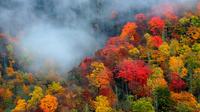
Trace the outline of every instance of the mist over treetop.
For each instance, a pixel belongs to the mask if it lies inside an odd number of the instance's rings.
[[[168,112],[198,112],[200,109],[200,47],[200,1],[177,0],[173,1],[165,0],[146,0],[142,1],[136,0],[126,0],[122,1],[116,0],[78,0],[74,1],[54,0],[41,0],[35,1],[15,0],[11,0],[1,4],[0,9],[0,21],[2,28],[0,35],[0,111],[17,112],[83,112]],[[10,7],[15,5],[17,7]]]

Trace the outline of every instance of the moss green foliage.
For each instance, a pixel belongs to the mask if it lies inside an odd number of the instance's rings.
[[[150,98],[143,98],[139,99],[135,101],[134,100],[131,106],[131,110],[134,112],[155,112],[154,108],[152,104],[152,102]]]

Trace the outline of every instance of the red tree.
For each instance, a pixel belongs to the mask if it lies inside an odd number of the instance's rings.
[[[133,83],[137,83],[141,85],[146,85],[148,76],[150,75],[151,71],[148,66],[145,65],[144,61],[138,60],[125,60],[120,64],[119,68],[119,72],[117,77],[119,78],[123,78],[126,81]]]
[[[154,16],[156,17],[152,17],[148,23],[150,28],[150,31],[154,34],[152,35],[157,35],[161,34],[164,28],[165,24],[164,19],[163,21],[160,17]]]
[[[184,89],[185,89],[186,85],[186,84],[180,77],[178,73],[171,73],[170,76],[171,81],[169,85],[170,90],[173,91],[179,92]]]
[[[154,36],[151,38],[151,42],[153,46],[158,48],[163,42],[161,37],[159,36]]]

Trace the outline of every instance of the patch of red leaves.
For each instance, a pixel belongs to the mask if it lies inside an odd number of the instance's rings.
[[[137,83],[141,85],[146,85],[147,81],[147,79],[149,76],[151,72],[151,71],[148,66],[145,65],[144,61],[140,60],[125,60],[120,64],[119,68],[119,72],[117,77],[119,78],[123,78],[126,81],[130,82],[134,83],[133,82]]]
[[[179,92],[180,91],[184,89],[185,89],[186,85],[186,84],[180,77],[178,73],[171,73],[170,75],[171,81],[169,85],[170,90],[173,91]]]
[[[163,42],[161,37],[159,36],[153,36],[151,39],[152,44],[153,46],[158,48],[161,44],[162,45]]]
[[[160,17],[154,16],[156,17],[152,17],[148,23],[150,27],[150,30],[154,35],[161,34],[164,28],[165,24],[164,19],[163,21]]]

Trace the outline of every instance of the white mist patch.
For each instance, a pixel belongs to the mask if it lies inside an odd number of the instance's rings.
[[[108,32],[105,27],[109,26],[111,22],[110,19],[113,11],[119,13],[119,17],[117,21],[120,24],[124,22],[127,18],[127,12],[131,14],[137,13],[142,10],[149,10],[160,4],[167,3],[177,4],[183,6],[187,9],[191,9],[193,5],[197,0],[130,0],[0,0],[0,31],[6,32],[8,34],[19,37],[20,41],[18,45],[19,49],[26,49],[26,51],[22,50],[15,52],[15,58],[19,59],[16,61],[25,61],[20,63],[24,67],[31,70],[36,70],[42,67],[44,63],[48,60],[53,61],[53,65],[66,71],[68,71],[79,63],[81,59],[95,51],[105,40],[104,35]],[[26,58],[23,57],[24,54],[30,56],[31,60],[30,64],[26,64]],[[162,14],[163,10],[158,7],[158,13]],[[103,32],[96,32],[94,31],[101,31]],[[22,31],[24,34],[20,35]],[[134,18],[131,16],[131,20]],[[97,33],[95,35],[93,33]]]
[[[32,57],[32,61],[30,69],[34,70],[41,67],[45,62],[49,60],[54,62],[53,63],[57,66],[62,67],[61,69],[69,70],[71,69],[79,63],[81,59],[92,51],[93,51],[97,48],[98,44],[94,37],[86,31],[75,28],[76,29],[70,28],[58,28],[54,26],[48,25],[40,24],[32,27],[27,30],[25,30],[25,34],[23,36],[20,40],[20,47],[24,49],[25,47],[26,51],[27,52],[24,52]],[[23,55],[23,52],[22,53],[21,55]]]

